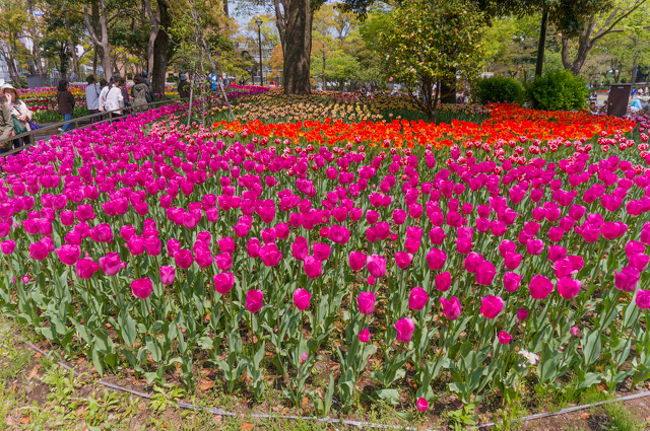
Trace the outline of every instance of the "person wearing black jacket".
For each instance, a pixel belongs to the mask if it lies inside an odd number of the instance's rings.
[[[66,80],[60,80],[58,85],[57,100],[58,106],[58,110],[59,114],[63,115],[64,121],[68,121],[72,119],[74,108],[75,102],[74,97],[68,89],[68,84]],[[74,127],[73,123],[67,123],[59,130],[66,132],[73,129]]]

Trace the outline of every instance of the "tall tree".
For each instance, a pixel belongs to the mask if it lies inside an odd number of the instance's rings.
[[[575,54],[571,56],[570,41],[575,33],[562,31],[561,26],[560,28],[562,39],[562,61],[565,68],[575,74],[579,74],[585,62],[590,51],[600,39],[609,34],[624,31],[621,27],[622,21],[645,4],[647,0],[619,0],[610,5],[611,6],[596,13],[580,16],[576,18],[577,26],[577,38],[575,50]]]
[[[484,14],[473,4],[467,0],[410,0],[394,10],[387,25],[380,34],[379,47],[386,53],[384,63],[387,73],[406,84],[413,99],[432,120],[439,100],[444,98],[445,87],[440,84],[455,82],[458,72],[468,79],[473,77],[478,71],[479,61],[478,50],[481,44],[481,31],[484,25]],[[421,95],[417,96],[413,90],[417,86]]]

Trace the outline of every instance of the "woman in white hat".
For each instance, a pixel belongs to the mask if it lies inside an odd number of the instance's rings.
[[[34,113],[28,108],[24,102],[20,100],[18,91],[10,84],[4,84],[0,89],[4,95],[5,101],[9,109],[14,120],[14,133],[17,135],[32,130],[29,123],[32,119]],[[18,146],[21,144],[20,140],[22,140],[25,145],[29,143],[29,137],[25,137],[18,140],[14,145]]]

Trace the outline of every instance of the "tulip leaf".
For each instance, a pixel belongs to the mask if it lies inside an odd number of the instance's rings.
[[[601,352],[601,347],[600,330],[594,330],[589,333],[582,338],[581,342],[581,346],[583,351],[584,361],[585,365],[590,365],[594,363],[599,357]]]
[[[397,389],[382,389],[375,392],[376,396],[381,400],[386,402],[391,405],[397,405],[399,402],[399,393]]]

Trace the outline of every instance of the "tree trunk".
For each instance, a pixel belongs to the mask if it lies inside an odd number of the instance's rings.
[[[93,2],[93,11],[97,10],[97,13],[94,17],[99,24],[99,36],[97,33],[96,29],[91,23],[89,10],[86,4],[84,6],[84,20],[86,28],[92,39],[95,48],[101,48],[101,59],[102,65],[106,79],[109,80],[112,76],[112,71],[110,53],[110,47],[108,38],[106,0],[99,0],[99,5],[95,10],[96,2]]]
[[[169,13],[169,4],[167,0],[158,0],[158,13],[160,29],[156,37],[153,48],[152,88],[154,93],[159,93],[164,94],[165,85],[168,61],[167,53],[168,49],[169,38],[167,30],[171,24],[171,17]]]
[[[154,63],[154,45],[160,29],[159,20],[157,16],[153,12],[151,5],[151,0],[143,0],[145,9],[150,21],[151,27],[150,35],[148,39],[147,54],[147,71],[150,77],[152,76]]]
[[[280,36],[283,53],[283,82],[285,94],[311,94],[310,72],[311,38],[313,16],[313,12],[310,5],[310,0],[275,0],[276,22]],[[282,3],[282,11],[279,4]]]
[[[32,28],[29,33],[32,41],[32,55],[36,69],[36,71],[39,75],[43,75],[43,67],[42,60],[40,54],[40,50],[37,31],[36,30],[36,24],[34,21],[33,4],[33,0],[28,0],[27,3],[29,16],[32,21]]]
[[[454,79],[445,82],[441,82],[440,89],[440,102],[447,104],[456,104],[456,80],[455,76],[456,70],[454,70]]]
[[[548,10],[544,9],[541,20],[540,27],[540,33],[538,42],[538,46],[536,63],[535,76],[537,77],[542,76],[545,45],[546,34],[548,14]]]
[[[229,16],[229,4],[228,0],[223,0],[223,8],[225,16]]]

